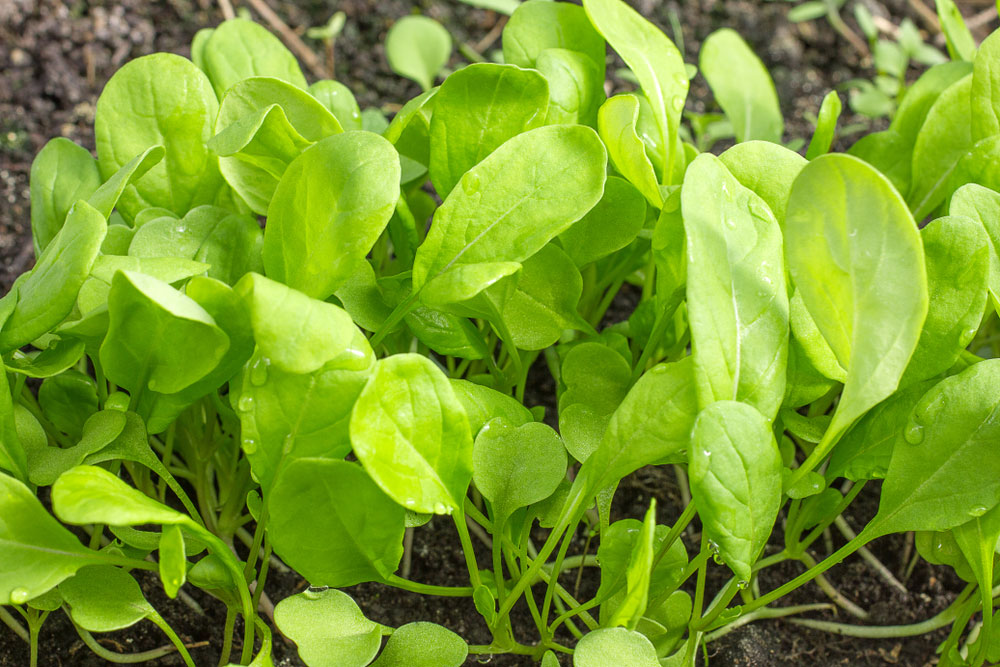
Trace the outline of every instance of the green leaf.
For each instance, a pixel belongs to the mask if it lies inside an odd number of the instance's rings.
[[[784,398],[788,329],[788,305],[783,263],[781,229],[764,201],[742,186],[714,156],[703,154],[694,160],[686,174],[681,196],[687,243],[687,298],[698,399],[703,407],[716,400],[742,400],[755,407],[769,420],[773,419]]]
[[[719,158],[729,171],[740,183],[762,198],[784,230],[786,210],[793,183],[807,162],[802,156],[782,146],[770,142],[753,141],[740,143],[722,153]]]
[[[184,537],[179,526],[164,526],[158,548],[159,556],[159,575],[165,591],[168,597],[175,598],[179,589],[185,583],[187,572],[187,563],[185,551]]]
[[[472,440],[467,419],[461,405],[443,372],[427,358],[416,354],[398,354],[379,361],[355,405],[350,422],[350,435],[355,453],[375,482],[398,503],[415,512],[446,514],[462,507],[472,473]]]
[[[164,158],[135,183],[127,186],[117,204],[118,210],[129,221],[142,209],[152,206],[163,207],[181,216],[196,205],[211,203],[224,185],[218,167],[217,157],[206,147],[219,106],[206,75],[186,59],[172,54],[158,53],[133,60],[117,71],[105,87],[97,103],[95,129],[99,168],[104,179],[109,178],[135,156],[153,146],[162,145],[166,152]]]
[[[21,347],[53,329],[69,315],[81,286],[90,272],[106,232],[106,224],[103,217],[94,209],[83,201],[79,201],[71,209],[62,228],[44,251],[31,271],[20,276],[10,291],[0,301],[0,312],[9,313],[0,330],[0,353],[5,353]]]
[[[636,519],[622,519],[612,524],[601,532],[601,540],[597,555],[601,571],[601,584],[596,598],[602,599],[625,583],[632,556],[642,545],[642,540],[649,537],[643,532],[644,524]],[[649,598],[655,598],[668,589],[680,584],[682,572],[689,560],[682,540],[676,540],[652,569],[648,584]],[[658,552],[670,531],[668,526],[658,525],[653,533],[652,541],[654,553]],[[602,620],[615,609],[622,599],[617,596],[613,596],[600,607]]]
[[[560,378],[566,389],[559,395],[558,406],[559,428],[568,450],[577,461],[585,461],[600,445],[612,415],[628,392],[632,372],[630,363],[609,346],[595,342],[585,342],[573,347],[563,359]]]
[[[267,29],[251,21],[243,19],[229,19],[214,29],[204,44],[200,57],[217,96],[221,98],[234,84],[250,77],[265,76],[277,78],[300,88],[306,88],[306,81],[294,55]]]
[[[417,251],[413,269],[413,289],[418,292],[428,281],[454,266],[483,262],[524,261],[537,252],[549,241],[579,219],[599,201],[605,180],[605,152],[595,132],[582,126],[547,126],[520,134],[507,142],[463,176],[460,184],[438,209],[425,241]],[[562,196],[566,192],[574,192],[574,197]],[[532,165],[526,173],[524,165]]]
[[[110,324],[100,355],[101,363],[109,379],[129,390],[134,397],[147,389],[162,393],[171,393],[183,390],[206,375],[217,366],[229,347],[229,337],[217,326],[209,313],[196,302],[162,282],[140,273],[120,272],[114,276],[108,300]]]
[[[968,217],[976,221],[986,230],[989,242],[989,274],[988,287],[994,304],[1000,303],[1000,255],[998,251],[1000,247],[1000,194],[977,184],[969,183],[956,190],[951,202],[949,211],[951,215]]]
[[[347,86],[340,82],[330,79],[317,81],[307,89],[310,94],[324,105],[335,117],[345,131],[369,129],[363,126],[362,114],[354,95]]]
[[[453,632],[437,624],[426,622],[414,622],[399,627],[390,636],[385,648],[371,667],[459,667],[464,664],[468,655],[468,647],[464,640]]]
[[[128,186],[134,183],[145,175],[149,170],[163,159],[165,152],[163,146],[157,145],[146,149],[127,162],[106,180],[88,199],[88,203],[98,210],[104,218],[109,218]]]
[[[197,526],[192,519],[150,498],[138,490],[131,487],[108,471],[94,466],[78,466],[62,474],[52,487],[52,503],[55,514],[61,521],[75,525],[104,524],[115,526],[132,526],[150,523],[168,525]]]
[[[45,509],[28,487],[11,477],[0,473],[0,543],[5,555],[0,562],[0,600],[5,604],[22,604],[48,591],[86,565],[103,562],[98,554],[85,548],[72,533],[57,522]]]
[[[82,463],[87,456],[99,451],[110,444],[121,435],[127,423],[126,413],[120,410],[102,410],[89,416],[83,425],[81,435],[76,445],[66,448],[48,446],[47,440],[40,442],[38,447],[30,446],[26,447],[30,477],[32,483],[39,486],[47,486],[53,484],[60,475],[73,467]]]
[[[75,624],[91,632],[109,632],[129,627],[156,613],[143,595],[139,585],[129,573],[117,567],[106,565],[95,565],[80,569],[76,575],[60,584],[59,591],[69,608],[70,615]]]
[[[826,340],[818,328],[815,321],[805,305],[800,292],[795,290],[789,302],[790,325],[793,335],[811,366],[825,377],[838,382],[844,382],[847,377],[846,371],[841,366]]]
[[[276,553],[314,586],[347,587],[361,582],[385,580],[396,570],[403,554],[404,510],[383,492],[358,464],[337,460],[300,458],[290,463],[282,470],[267,498],[270,515],[268,532]]]
[[[631,389],[612,416],[600,446],[585,462],[578,476],[588,479],[595,490],[612,484],[643,466],[661,461],[676,454],[688,446],[690,433],[697,411],[693,366],[688,357],[681,361],[658,365],[647,371]]]
[[[629,182],[619,177],[609,176],[606,182],[604,192],[600,200],[588,213],[559,235],[559,242],[579,268],[626,247],[637,237],[645,222],[647,208],[642,194]]]
[[[604,80],[606,53],[605,41],[591,23],[585,11],[580,6],[569,3],[554,3],[543,0],[529,0],[518,6],[504,27],[502,41],[504,62],[524,68],[536,67],[543,52],[549,49],[560,49],[571,50],[585,55],[598,69],[598,79]]]
[[[640,105],[637,97],[632,95],[617,95],[608,99],[598,110],[598,129],[605,144],[611,161],[617,170],[638,189],[654,208],[661,208],[664,204],[652,163],[647,155],[636,126],[639,117]]]
[[[399,200],[399,165],[397,153],[389,142],[375,134],[364,132],[350,132],[329,137],[304,152],[290,164],[279,182],[268,210],[268,222],[264,233],[263,260],[268,276],[316,298],[325,299],[346,282],[357,263],[363,260],[385,228]]]
[[[522,263],[512,292],[501,310],[502,318],[516,347],[526,350],[540,350],[556,343],[566,329],[591,330],[590,325],[578,314],[577,307],[583,290],[582,277],[573,260],[559,247],[550,243]]]
[[[689,472],[692,496],[703,524],[706,537],[717,546],[719,555],[741,581],[750,581],[753,565],[759,557],[770,535],[782,503],[782,459],[767,420],[748,404],[720,400],[700,412],[693,428],[689,453]]]
[[[792,279],[805,305],[847,375],[845,387],[829,430],[811,458],[818,463],[837,439],[862,414],[895,391],[917,343],[927,310],[928,296],[922,244],[913,218],[888,180],[864,162],[850,156],[833,154],[816,158],[804,168],[794,184],[786,213],[785,254]]]
[[[1000,502],[1000,458],[996,454],[1000,431],[1000,360],[986,360],[940,382],[923,396],[914,409],[904,433],[906,443],[895,447],[882,489],[879,511],[866,530],[871,537],[910,530],[944,530],[964,523],[976,516],[981,516]]]
[[[913,409],[927,391],[934,386],[934,382],[917,382],[891,395],[868,412],[846,433],[834,449],[825,475],[828,480],[844,477],[856,482],[871,479],[883,479],[889,466],[894,448],[902,439]]]
[[[970,108],[970,96],[973,85],[973,76],[966,76],[942,91],[927,113],[926,118],[915,140],[912,163],[912,183],[906,198],[915,219],[921,220],[929,214],[945,199],[951,175],[961,159],[973,146],[973,137],[969,120]]]
[[[223,99],[214,127],[216,134],[209,144],[220,156],[220,170],[226,180],[256,214],[266,214],[277,184],[289,164],[310,144],[343,131],[342,126],[332,112],[313,96],[300,88],[281,80],[267,77],[255,77],[241,81],[230,89]]]
[[[936,0],[937,15],[946,38],[948,52],[951,59],[956,60],[973,61],[976,53],[976,43],[963,18],[961,13],[953,0]]]
[[[209,265],[208,276],[231,285],[249,271],[262,271],[261,248],[263,235],[258,223],[251,217],[232,213],[226,209],[210,206],[202,206],[193,209],[180,219],[164,217],[152,221],[140,227],[132,238],[128,250],[129,255],[142,258],[171,257],[191,259]]]
[[[348,429],[351,412],[372,370],[374,358],[369,347],[365,352],[366,366],[360,366],[356,358],[347,356],[331,360],[319,369],[307,374],[292,373],[278,367],[265,356],[256,355],[245,368],[238,397],[235,404],[241,423],[242,447],[251,465],[255,477],[266,493],[284,465],[296,459],[305,457],[331,459],[343,458],[351,449]]]
[[[948,370],[958,359],[960,353],[969,345],[979,328],[987,302],[990,255],[989,239],[982,226],[973,219],[955,216],[939,218],[923,228],[921,234],[925,255],[929,301],[928,313],[916,348],[900,384],[904,385],[935,376]]]
[[[1000,68],[997,63],[1000,58],[1000,36],[994,33],[984,40],[975,54],[973,62],[973,70],[970,95],[971,119],[971,137],[974,142],[1000,133]]]
[[[84,423],[90,415],[97,411],[98,405],[97,386],[95,380],[88,375],[74,369],[70,369],[60,374],[44,380],[38,390],[38,401],[46,418],[59,430],[75,440],[81,435]],[[0,394],[4,389],[0,388]]]
[[[546,118],[547,124],[581,124],[591,126],[596,126],[598,108],[605,99],[603,72],[603,68],[596,65],[592,59],[585,54],[577,51],[559,48],[550,48],[541,52],[535,66],[545,77],[549,86],[550,102]],[[563,6],[574,6],[567,3]]]
[[[354,324],[347,312],[335,305],[311,298],[293,289],[255,273],[249,273],[233,288],[243,299],[249,312],[254,336],[261,356],[269,360],[274,367],[295,374],[308,374],[335,360],[342,368],[359,371],[369,368],[373,362],[373,354],[365,336]]]
[[[26,353],[15,350],[6,365],[8,371],[34,378],[46,378],[58,375],[76,364],[82,356],[84,351],[84,344],[80,341],[70,339],[54,338],[45,349]]]
[[[711,33],[702,44],[699,56],[699,69],[708,82],[717,101],[732,124],[737,142],[755,139],[780,143],[784,129],[784,122],[774,84],[765,66],[737,32],[727,27]]]
[[[626,578],[627,582],[625,596],[620,605],[615,610],[605,625],[609,627],[622,626],[634,630],[645,613],[647,607],[656,546],[655,539],[656,519],[656,501],[654,497],[651,501],[631,552],[626,570]]]
[[[585,635],[576,645],[573,657],[573,667],[618,667],[622,665],[633,667],[659,667],[660,663],[653,645],[644,635],[621,627],[595,630]]]
[[[510,395],[495,390],[463,379],[450,379],[451,385],[468,418],[471,434],[477,435],[486,423],[495,418],[501,418],[509,426],[519,426],[534,421],[531,411]]]
[[[450,34],[440,23],[431,18],[420,15],[408,15],[395,22],[388,32],[385,39],[385,51],[390,67],[398,74],[417,82],[425,91],[431,88],[437,75],[447,63],[452,51],[452,42]]]
[[[501,418],[495,418],[486,423],[476,436],[472,455],[473,477],[477,488],[491,504],[494,520],[502,525],[515,510],[541,501],[553,494],[566,473],[567,463],[566,449],[557,433],[547,425],[537,422],[514,425]]]
[[[842,110],[842,105],[839,95],[836,91],[831,91],[824,97],[818,114],[816,126],[813,136],[809,144],[806,154],[807,159],[813,159],[829,152],[836,134],[836,126]]]
[[[281,633],[296,643],[300,657],[308,667],[365,667],[373,660],[381,645],[381,633],[379,625],[367,619],[352,598],[347,594],[335,589],[318,591],[309,590],[284,599],[276,605],[274,610],[275,622]]]
[[[439,196],[446,198],[463,176],[508,140],[544,123],[549,101],[548,85],[544,77],[536,71],[522,69],[516,66],[481,63],[462,68],[448,77],[434,97],[434,111],[430,124],[430,177]],[[526,154],[523,164],[531,163]]]
[[[795,23],[814,20],[827,16],[830,10],[828,3],[818,0],[809,0],[796,5],[790,10],[787,15],[788,20]]]
[[[621,0],[585,0],[584,7],[591,21],[635,75],[651,106],[663,153],[664,183],[673,174],[675,165],[683,162],[684,158],[677,140],[679,124],[689,86],[686,68],[680,53],[675,46],[660,30]]]
[[[88,150],[63,137],[58,137],[47,142],[32,162],[29,179],[31,224],[31,231],[36,257],[40,255],[62,227],[70,208],[80,199],[86,200],[102,183],[97,163]]]

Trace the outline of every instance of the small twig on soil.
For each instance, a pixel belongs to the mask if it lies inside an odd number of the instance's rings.
[[[907,0],[908,4],[915,10],[920,17],[934,33],[941,32],[941,26],[935,11],[930,8],[921,0]]]
[[[909,591],[892,573],[889,569],[880,561],[865,547],[860,547],[858,550],[859,555],[869,564],[884,581],[904,595],[908,595]],[[834,521],[835,525],[844,537],[849,541],[855,539],[857,535],[842,516],[838,516]]]
[[[308,47],[301,39],[268,5],[264,0],[246,0],[256,12],[260,14],[281,36],[289,48],[293,50],[315,76],[321,79],[329,78],[331,75],[327,72],[320,59],[313,50]]]
[[[487,548],[492,549],[493,542],[489,535],[485,532],[481,526],[466,515],[466,523],[469,528],[470,533],[474,534]]]
[[[838,606],[851,615],[861,620],[866,621],[870,618],[869,614],[842,594],[822,575],[817,575],[814,580],[824,593]],[[799,559],[808,568],[816,567],[816,561],[808,553],[802,553]]]
[[[232,5],[230,0],[218,0],[218,3],[222,12],[224,19],[227,20],[235,18],[235,13]]]
[[[474,49],[479,53],[485,53],[496,41],[500,37],[508,19],[508,16],[502,16],[495,24],[491,30],[479,41],[474,45]]]
[[[969,30],[976,30],[992,22],[998,18],[998,8],[994,5],[974,15],[965,21]]]

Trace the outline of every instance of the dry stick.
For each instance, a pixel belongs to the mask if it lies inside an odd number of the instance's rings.
[[[866,547],[863,546],[858,549],[858,554],[880,575],[883,580],[898,591],[905,595],[909,594],[908,590],[892,573],[889,569],[870,552]],[[837,516],[834,523],[843,536],[849,541],[855,539],[857,535],[842,516]]]
[[[224,19],[228,20],[234,18],[235,18],[235,13],[232,5],[230,0],[218,0],[220,8],[223,14]]]
[[[321,79],[329,78],[331,75],[327,72],[320,59],[299,37],[268,5],[264,0],[246,0],[281,36],[289,48],[293,50],[315,76]]]
[[[814,581],[832,601],[851,615],[866,622],[870,617],[868,613],[843,595],[821,574],[815,577]],[[810,569],[816,566],[816,561],[807,553],[803,552],[798,559]]]
[[[403,578],[409,579],[411,574],[412,566],[413,535],[414,531],[413,527],[407,527],[405,530],[403,544],[404,548],[402,568],[401,569]]]
[[[974,15],[967,20],[966,24],[969,30],[974,30],[984,26],[998,18],[998,8],[994,5]]]
[[[484,53],[487,49],[491,47],[501,35],[504,28],[508,20],[508,16],[502,16],[495,24],[491,30],[478,42],[474,46],[475,50],[480,53]]]
[[[941,32],[941,27],[936,12],[929,7],[920,0],[907,0],[908,4],[913,8],[932,31],[936,33]]]

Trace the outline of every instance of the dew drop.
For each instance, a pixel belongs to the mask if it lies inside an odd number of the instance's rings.
[[[269,367],[271,363],[270,359],[264,357],[260,357],[252,364],[250,372],[250,382],[255,386],[262,386],[267,380]]]
[[[667,364],[659,364],[652,368],[650,372],[658,375],[666,373],[668,370]]]
[[[744,590],[748,588],[749,584],[749,582],[745,580],[741,580],[739,581],[738,581],[737,585],[740,590]]]
[[[979,517],[984,515],[988,510],[987,506],[980,505],[976,505],[969,509],[968,514],[973,517]]]
[[[708,549],[713,553],[719,553],[719,546],[716,542],[712,540],[708,540],[707,545]]]
[[[183,225],[178,225],[176,228],[176,232],[179,234],[185,234],[187,230],[186,226],[182,224]]]
[[[257,443],[255,439],[251,438],[244,438],[242,441],[242,445],[244,452],[248,455],[252,455],[256,453],[257,449]]]
[[[10,593],[10,601],[14,604],[23,604],[29,600],[30,594],[28,590],[22,587],[14,588]]]
[[[682,111],[684,107],[684,99],[680,96],[675,96],[671,102],[673,109],[678,112]]]
[[[724,562],[718,552],[714,552],[712,556],[713,560],[716,564],[723,564]]]
[[[404,503],[405,507],[411,508],[415,506],[416,505],[416,501],[412,498],[407,498]]]
[[[733,229],[737,228],[736,227],[736,221],[730,218],[726,218],[728,219],[725,219],[725,224],[728,228]]]
[[[963,333],[962,341],[967,344],[969,342],[974,338],[978,330],[979,329],[973,328],[968,328]]]
[[[904,432],[904,438],[909,444],[918,445],[924,440],[924,426],[911,420]]]
[[[460,181],[462,188],[466,195],[473,195],[479,192],[481,185],[481,183],[479,175],[475,173],[469,172]]]
[[[253,410],[255,402],[255,399],[250,395],[242,395],[238,401],[237,406],[238,410],[242,412],[249,412]]]
[[[444,515],[452,513],[452,509],[443,504],[439,502],[434,505],[433,509],[435,514]]]
[[[673,74],[673,78],[675,82],[678,86],[688,86],[688,80],[687,76],[683,73],[678,72]]]
[[[285,435],[283,442],[283,453],[286,454],[290,453],[295,441],[295,438],[293,434],[289,433]]]

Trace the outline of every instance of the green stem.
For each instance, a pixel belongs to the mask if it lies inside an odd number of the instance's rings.
[[[783,607],[765,607],[744,615],[709,634],[705,635],[704,640],[706,644],[716,640],[745,625],[757,620],[777,618],[812,611],[835,610],[834,605],[827,603],[814,603],[802,605]]]
[[[102,647],[89,632],[74,624],[75,629],[87,647],[99,657],[109,662],[121,664],[136,664],[156,660],[175,652],[175,646],[166,646],[143,652],[124,654],[111,651]]]
[[[408,313],[412,310],[416,303],[420,291],[413,292],[393,310],[369,341],[374,349]]]
[[[473,589],[478,588],[481,584],[481,580],[474,550],[466,521],[465,513],[460,507],[451,513],[458,532],[470,578]]]
[[[852,554],[871,539],[867,531],[863,531],[857,538],[847,543],[836,552],[802,574],[771,592],[747,604],[743,609],[744,613],[748,613],[758,608],[763,607],[810,581],[818,575],[823,573]]]
[[[949,607],[937,615],[924,621],[907,625],[885,626],[861,626],[810,619],[789,619],[789,622],[806,627],[845,636],[868,638],[890,638],[916,636],[925,634],[950,624],[959,616],[960,607]]]
[[[847,493],[829,517],[815,527],[803,540],[799,541],[798,546],[794,552],[804,552],[814,541],[820,537],[823,533],[833,522],[835,517],[840,516],[859,494],[868,481],[863,481],[855,484]],[[793,552],[790,548],[789,552]]]
[[[541,616],[543,622],[547,622],[555,588],[558,584],[558,578],[562,570],[563,561],[565,557],[572,540],[573,535],[573,531],[567,531],[564,536],[550,574],[550,580],[543,601]],[[544,641],[550,637],[543,637]]]
[[[253,596],[252,600],[254,610],[259,609],[259,603],[263,593],[270,567],[271,560],[272,548],[269,540],[264,541],[264,553],[261,562],[260,571],[257,577],[256,587],[253,592]]]
[[[29,632],[23,627],[19,621],[15,618],[2,606],[0,606],[0,620],[6,625],[19,637],[26,642],[30,644]]]
[[[696,514],[696,509],[693,503],[689,503],[685,508],[680,516],[671,528],[663,542],[659,548],[654,558],[653,565],[654,570],[681,534],[691,522]]]
[[[227,606],[227,613],[224,625],[224,638],[222,652],[221,652],[219,665],[222,667],[229,664],[232,647],[232,641],[235,627],[236,611],[232,606]]]
[[[195,667],[195,664],[186,647],[169,624],[157,613],[155,612],[146,617],[161,629],[167,636],[171,642],[176,648],[182,659],[187,667]]]
[[[474,589],[471,587],[450,587],[425,584],[405,579],[396,575],[392,575],[382,583],[404,590],[425,595],[429,595],[443,597],[471,597]]]

